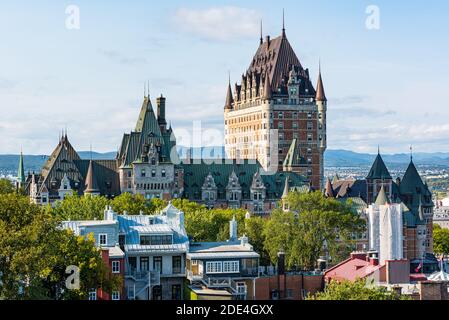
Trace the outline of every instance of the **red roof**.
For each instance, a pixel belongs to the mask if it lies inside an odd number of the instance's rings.
[[[426,275],[421,273],[416,273],[418,274],[410,274],[410,281],[415,281],[413,282],[422,281],[428,280],[427,279]]]
[[[325,274],[325,280],[346,280],[353,281],[357,279],[362,279],[382,268],[384,266],[378,265],[373,265],[366,261],[358,258],[349,258],[341,263],[326,271]]]

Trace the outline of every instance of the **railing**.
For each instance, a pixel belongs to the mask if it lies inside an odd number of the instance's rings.
[[[240,270],[240,275],[242,276],[246,276],[257,277],[259,274],[259,268],[255,267],[256,268],[247,268]]]
[[[160,279],[161,275],[159,271],[136,271],[130,270],[125,273],[125,277],[131,278],[135,280],[136,281],[148,281],[151,286],[159,285],[160,283]]]

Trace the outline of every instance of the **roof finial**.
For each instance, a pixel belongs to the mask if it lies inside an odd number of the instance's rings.
[[[263,25],[262,20],[261,18],[260,25],[260,44],[263,44]]]
[[[283,9],[282,24],[283,28],[282,29],[282,36],[285,37],[285,16],[284,7]]]
[[[412,163],[413,159],[413,148],[411,144],[410,146],[410,160]]]
[[[144,97],[146,97],[146,82],[144,82]]]
[[[147,84],[147,89],[148,87],[147,91],[148,90],[147,96],[149,99],[150,95],[150,88],[149,90],[150,86],[150,82],[148,79]]]
[[[380,145],[378,143],[378,155],[380,155]]]

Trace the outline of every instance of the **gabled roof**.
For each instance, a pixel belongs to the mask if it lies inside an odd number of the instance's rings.
[[[332,198],[334,197],[334,190],[330,178],[327,178],[325,189],[324,195],[327,197]]]
[[[392,178],[380,154],[381,153],[378,153],[372,166],[368,174],[367,179],[392,179]]]

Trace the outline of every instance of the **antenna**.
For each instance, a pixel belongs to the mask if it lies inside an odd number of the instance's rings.
[[[285,36],[285,12],[283,7],[282,16],[282,27],[283,25],[282,30],[282,35]]]

